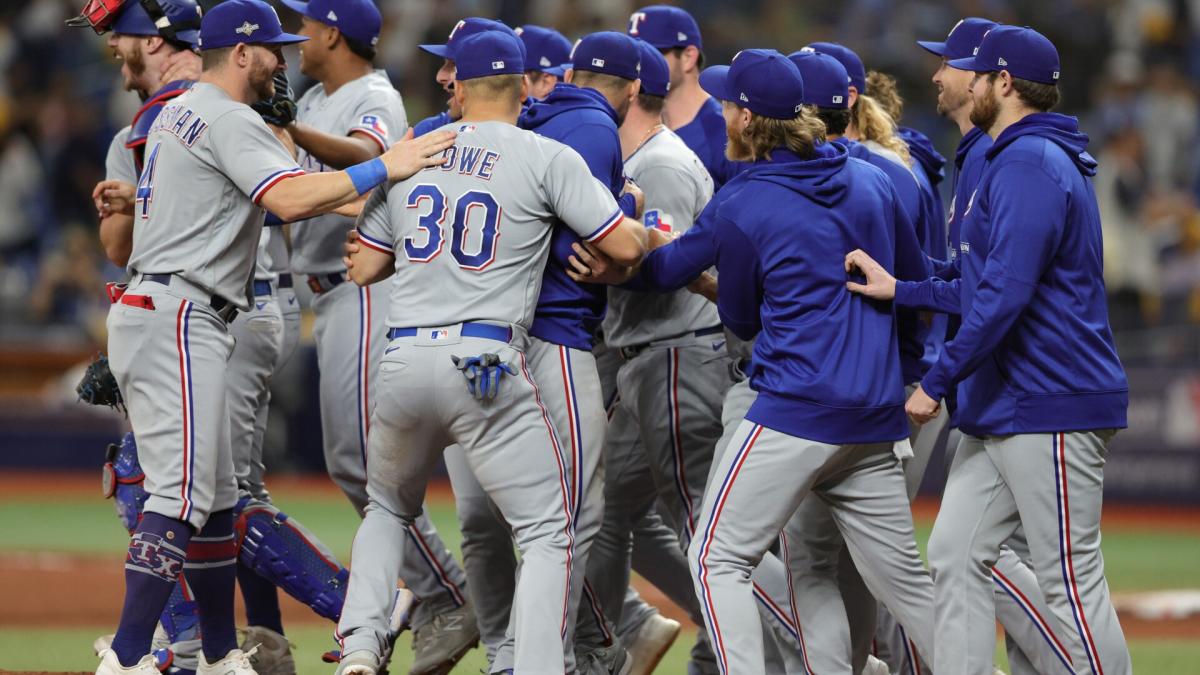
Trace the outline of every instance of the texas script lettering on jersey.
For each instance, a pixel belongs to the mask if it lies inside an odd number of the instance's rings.
[[[150,131],[150,135],[161,130],[177,136],[187,147],[191,147],[203,134],[208,126],[207,122],[190,108],[180,104],[173,104],[164,108],[156,119]]]
[[[453,146],[442,152],[444,159],[442,163],[425,169],[425,171],[435,171],[439,170],[448,172],[457,170],[460,175],[474,175],[485,180],[491,180],[494,169],[502,156],[498,153],[481,147],[471,146]]]

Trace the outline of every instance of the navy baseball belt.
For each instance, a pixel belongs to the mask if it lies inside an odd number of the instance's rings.
[[[221,318],[227,323],[231,323],[236,317],[238,313],[237,307],[223,297],[214,294],[210,296],[208,303],[211,309]],[[161,273],[157,274],[141,274],[143,279],[166,286],[170,286],[171,282],[175,275],[168,273]]]
[[[328,273],[308,276],[308,285],[311,291],[315,294],[320,294],[325,293],[335,288],[348,280],[344,273]]]
[[[681,339],[693,337],[700,338],[721,333],[725,330],[722,325],[717,325],[710,327],[701,329],[674,337],[661,340],[657,340],[630,346],[620,347],[619,351],[622,357],[627,360],[632,360],[647,349],[657,346],[666,345],[671,345]]]
[[[493,340],[506,343],[511,342],[513,336],[511,327],[474,322],[463,322],[461,326],[460,336]],[[392,339],[404,337],[417,337],[424,331],[429,332],[428,338],[437,339],[439,332],[445,330],[434,327],[399,327],[389,329],[387,338]]]

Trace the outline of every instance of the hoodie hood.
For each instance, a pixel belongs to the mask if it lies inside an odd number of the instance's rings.
[[[593,89],[579,87],[566,83],[559,83],[545,98],[532,104],[522,113],[518,126],[528,130],[535,130],[559,115],[567,112],[591,109],[602,113],[612,120],[613,124],[619,126],[616,112],[601,93]]]
[[[815,147],[816,156],[805,160],[783,147],[771,151],[771,160],[756,162],[747,169],[746,178],[771,182],[799,193],[821,206],[830,208],[835,207],[845,199],[848,191],[846,175],[842,171],[849,156],[845,148],[834,143],[826,142]]]
[[[985,132],[977,127],[972,126],[960,141],[955,154],[955,165],[961,171],[967,156],[977,141],[986,136]]]
[[[1077,118],[1055,113],[1035,113],[1027,116],[1005,129],[996,140],[986,155],[987,160],[991,160],[1001,151],[1017,139],[1026,136],[1038,136],[1056,144],[1066,152],[1082,175],[1091,177],[1095,175],[1098,163],[1086,150],[1089,140],[1087,135],[1079,130]]]
[[[900,127],[896,130],[901,139],[905,141],[908,146],[910,154],[923,168],[931,183],[935,186],[941,183],[945,177],[944,168],[947,161],[935,148],[929,138],[919,131],[906,127]]]

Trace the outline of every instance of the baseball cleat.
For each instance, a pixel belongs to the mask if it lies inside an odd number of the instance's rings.
[[[241,641],[241,650],[250,651],[257,647],[250,659],[252,665],[258,675],[295,675],[296,671],[295,663],[291,651],[291,644],[285,636],[270,629],[259,626],[248,626],[244,632],[244,637]]]
[[[468,601],[461,606],[434,617],[432,621],[414,632],[413,647],[416,654],[410,671],[410,675],[445,675],[471,649],[478,645],[480,635],[476,622],[473,606]]]
[[[156,663],[155,658],[152,654],[147,654],[135,665],[127,667],[121,665],[115,653],[110,649],[104,648],[99,655],[101,659],[94,675],[161,675]]]
[[[628,643],[628,652],[631,665],[630,675],[650,675],[656,668],[679,635],[681,628],[681,623],[655,613],[645,620]]]
[[[257,675],[251,662],[251,658],[256,654],[257,648],[253,648],[247,651],[235,648],[231,650],[222,658],[209,664],[202,652],[198,657],[199,663],[195,675]]]
[[[379,669],[379,658],[371,652],[364,650],[357,650],[341,657],[334,675],[376,675]]]
[[[868,655],[866,663],[861,675],[890,675],[890,670],[887,664],[872,655]]]
[[[626,649],[618,644],[613,644],[608,646],[593,649],[580,656],[577,670],[580,675],[630,675],[633,664]]]
[[[92,648],[96,655],[99,656],[106,650],[111,649],[111,644],[116,634],[108,634],[96,638],[92,644]]]

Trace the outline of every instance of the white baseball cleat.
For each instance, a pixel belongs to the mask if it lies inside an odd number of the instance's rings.
[[[121,665],[115,653],[110,649],[104,648],[99,655],[101,660],[94,675],[161,675],[157,667],[155,657],[151,654],[147,654],[136,664],[130,667],[125,667]]]
[[[654,612],[639,628],[627,645],[627,649],[631,666],[630,675],[649,675],[653,672],[677,638],[681,629],[680,623]]]
[[[251,658],[255,655],[257,648],[253,648],[248,651],[236,649],[231,650],[221,659],[209,665],[203,653],[198,656],[198,667],[195,675],[257,675],[251,662]]]
[[[868,655],[866,664],[861,675],[890,675],[890,670],[887,664],[872,655]]]
[[[244,637],[241,642],[241,650],[249,651],[257,647],[250,659],[252,666],[258,675],[295,675],[296,671],[295,663],[291,651],[291,644],[285,636],[265,627],[257,626],[248,626],[244,632]]]
[[[96,655],[99,656],[103,654],[103,652],[111,648],[112,641],[115,637],[115,634],[108,634],[96,638],[92,644],[92,648]]]
[[[379,669],[379,659],[374,653],[364,650],[358,650],[342,656],[334,675],[376,675]]]

